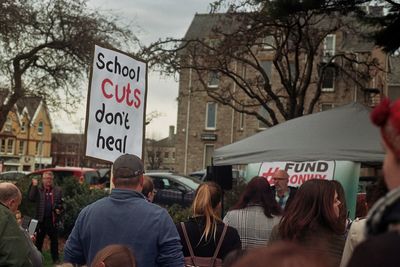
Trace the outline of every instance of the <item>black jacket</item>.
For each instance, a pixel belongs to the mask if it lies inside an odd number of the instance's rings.
[[[289,193],[289,197],[287,201],[285,206],[285,210],[287,209],[294,197],[297,191],[297,187],[292,187],[290,186],[288,187],[290,191]],[[274,198],[276,195],[276,190],[275,186],[271,186],[271,190],[272,190]]]
[[[204,238],[199,242],[203,232],[205,225],[205,221],[204,217],[194,217],[185,222],[185,227],[195,256],[204,257],[212,257],[214,253],[223,229],[225,223],[221,222],[217,223],[216,240],[212,238],[206,242]],[[236,229],[232,227],[228,226],[226,233],[219,252],[217,258],[223,259],[228,253],[232,251],[237,249],[241,249],[241,243],[239,235]],[[177,224],[176,226],[181,239],[183,250],[184,257],[189,257],[190,255],[188,248],[186,244],[183,232],[180,224]]]
[[[38,186],[34,186],[30,185],[28,192],[28,197],[30,201],[35,202],[37,203],[36,210],[36,218],[37,218],[39,222],[43,222],[45,209],[45,190],[42,185]],[[53,210],[52,214],[53,218],[53,223],[57,220],[56,215],[54,211],[55,208],[62,210],[62,193],[61,188],[57,186],[53,186],[52,190],[53,196],[51,205]]]

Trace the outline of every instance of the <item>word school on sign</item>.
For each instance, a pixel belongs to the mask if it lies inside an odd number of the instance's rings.
[[[115,56],[113,60],[104,61],[105,57],[104,53],[99,52],[97,56],[97,60],[96,65],[98,69],[103,69],[105,68],[108,72],[116,74],[121,75],[124,77],[128,77],[132,80],[137,80],[135,81],[139,82],[140,70],[140,66],[137,66],[136,70],[127,66],[121,66],[121,65],[118,60],[118,56]]]

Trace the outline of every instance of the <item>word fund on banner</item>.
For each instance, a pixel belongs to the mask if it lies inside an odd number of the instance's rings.
[[[289,176],[289,186],[299,186],[308,180],[313,179],[323,179],[332,180],[334,175],[335,163],[334,161],[311,161],[309,162],[263,162],[260,168],[259,175],[264,177],[268,180],[270,184],[273,184],[272,176],[278,169],[286,170]]]
[[[144,109],[146,89],[146,76],[147,68],[146,63],[135,59],[120,52],[103,48],[96,45],[95,50],[94,60],[92,68],[92,76],[89,97],[86,155],[97,158],[112,161],[122,154],[134,154],[142,158],[142,151],[144,124]]]

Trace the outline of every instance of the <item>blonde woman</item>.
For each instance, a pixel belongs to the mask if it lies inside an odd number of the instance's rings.
[[[213,182],[205,182],[198,187],[195,198],[192,205],[193,216],[186,222],[183,223],[186,230],[190,244],[196,257],[212,257],[216,249],[225,225],[220,218],[219,214],[221,213],[221,201],[222,191],[219,185]],[[226,233],[217,256],[218,259],[223,259],[230,252],[237,249],[241,249],[241,242],[237,230],[227,225]],[[184,257],[190,257],[189,249],[185,241],[185,239],[181,224],[177,224],[177,228],[181,239]]]

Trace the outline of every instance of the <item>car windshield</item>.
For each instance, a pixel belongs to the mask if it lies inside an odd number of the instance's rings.
[[[172,175],[173,179],[174,178],[185,185],[194,190],[196,190],[199,185],[200,185],[201,181],[196,178],[192,177]]]

